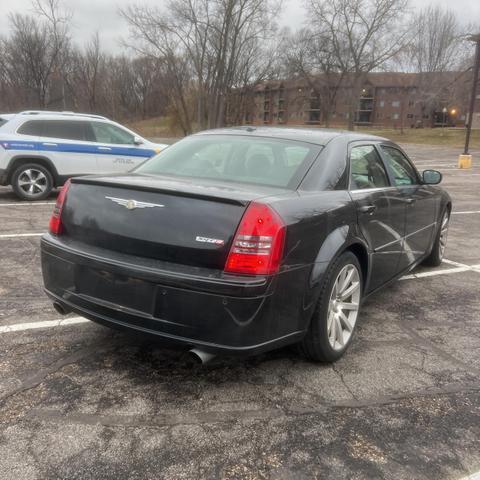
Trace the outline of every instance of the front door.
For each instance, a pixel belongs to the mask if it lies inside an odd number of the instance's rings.
[[[142,145],[135,145],[134,141],[134,137],[130,132],[109,123],[97,121],[90,121],[96,143],[97,156],[97,169],[98,173],[109,173],[126,172],[136,167],[155,153],[149,149],[143,148]]]
[[[435,216],[436,204],[434,194],[421,181],[417,171],[403,152],[394,146],[382,145],[380,149],[391,178],[391,181],[396,188],[400,199],[404,202],[406,210],[406,222],[403,252],[399,265],[399,270],[403,270],[420,259],[429,249],[432,243],[433,236],[436,230]]]
[[[368,291],[375,289],[395,276],[398,270],[398,264],[402,251],[402,247],[405,228],[405,204],[402,200],[396,188],[392,187],[385,167],[374,145],[368,144],[356,144],[350,148],[350,193],[356,204],[359,227],[371,250],[372,256]]]

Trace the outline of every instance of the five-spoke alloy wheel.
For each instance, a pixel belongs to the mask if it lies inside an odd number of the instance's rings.
[[[450,217],[450,212],[448,208],[446,208],[443,213],[432,247],[430,255],[422,262],[426,265],[435,267],[440,265],[443,259],[447,243],[449,223]]]
[[[446,210],[443,216],[441,225],[440,229],[439,242],[438,248],[439,246],[439,255],[442,260],[443,258],[447,242],[448,235],[449,221],[449,212],[447,211]]]
[[[342,269],[338,275],[331,291],[327,321],[328,338],[331,346],[334,350],[342,350],[349,341],[356,323],[358,315],[360,298],[360,279],[359,272],[356,266],[351,264],[347,264]]]
[[[50,193],[53,187],[53,179],[51,174],[48,169],[41,165],[37,164],[26,164],[17,168],[13,174],[12,179],[12,186],[17,196],[25,200],[40,200],[46,198]]]
[[[307,332],[300,345],[301,352],[308,358],[315,361],[333,362],[342,356],[351,342],[357,324],[363,289],[363,279],[361,267],[358,259],[352,251],[346,251],[335,260],[324,275],[321,292]]]

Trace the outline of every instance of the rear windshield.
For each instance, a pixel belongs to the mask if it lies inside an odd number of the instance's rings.
[[[321,146],[295,141],[248,136],[210,135],[189,137],[171,146],[136,169],[136,173],[182,177],[205,178],[233,182],[257,184],[291,188],[296,188],[301,179],[320,151]]]

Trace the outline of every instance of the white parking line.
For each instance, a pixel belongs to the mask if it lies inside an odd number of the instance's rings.
[[[12,234],[2,234],[0,235],[0,239],[7,238],[27,237],[35,237],[44,235],[45,232],[41,232],[43,233],[32,233]]]
[[[89,320],[82,317],[74,317],[72,318],[55,320],[51,321],[47,321],[33,322],[17,324],[2,326],[0,326],[0,334],[43,328],[47,328],[85,323],[89,322]]]
[[[478,472],[476,472],[460,479],[458,480],[480,480],[480,471]]]
[[[476,210],[478,211],[453,211],[452,214],[470,214],[480,214],[480,210]]]
[[[415,279],[419,278],[430,277],[439,275],[443,275],[455,273],[459,273],[467,271],[474,270],[470,267],[466,266],[467,267],[459,267],[448,269],[436,270],[414,274],[405,275],[399,279],[402,280]]]
[[[406,275],[400,278],[400,280],[404,280],[420,278],[457,273],[461,273],[467,271],[472,271],[480,273],[480,265],[468,265],[450,260],[445,259],[441,262],[451,265],[456,268],[445,269],[439,270],[435,270],[413,274]]]
[[[55,202],[18,202],[16,203],[0,203],[0,207],[4,207],[21,206],[29,206],[48,205],[55,205]]]

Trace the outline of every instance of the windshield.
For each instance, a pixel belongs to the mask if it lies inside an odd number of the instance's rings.
[[[232,182],[257,184],[291,188],[295,188],[313,161],[321,150],[320,146],[301,142],[250,136],[220,135],[213,135],[209,134],[189,137],[171,146],[136,169],[136,173],[182,177],[206,178]]]

